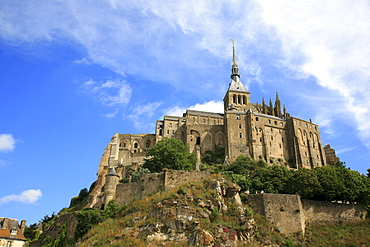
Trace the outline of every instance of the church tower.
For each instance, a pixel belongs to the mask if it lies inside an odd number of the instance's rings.
[[[233,58],[231,72],[231,81],[229,85],[229,87],[226,94],[224,98],[224,110],[226,111],[231,110],[242,111],[246,111],[251,107],[247,107],[250,105],[250,94],[240,80],[240,76],[238,66],[236,59],[234,40],[232,40],[233,44]]]

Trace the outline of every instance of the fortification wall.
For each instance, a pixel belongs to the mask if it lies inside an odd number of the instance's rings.
[[[306,218],[306,225],[312,224],[331,223],[357,221],[361,219],[365,219],[367,212],[361,205],[349,204],[343,204],[320,201],[306,200],[302,199],[303,212]]]
[[[250,202],[254,205],[254,210],[265,217],[267,221],[276,226],[279,231],[284,234],[288,234],[300,231],[304,232],[305,229],[304,224],[304,215],[300,212],[302,212],[302,206],[301,201],[299,196],[295,195],[289,195],[273,194],[265,193],[263,194],[250,195],[249,198]]]
[[[183,183],[194,180],[201,180],[210,176],[210,172],[200,171],[196,171],[176,170],[168,170],[164,172],[164,180],[165,178],[164,185],[164,190],[168,190],[180,185]]]
[[[140,178],[140,182],[123,183],[119,183],[116,188],[116,192],[115,199],[118,205],[123,206],[123,205],[132,201],[135,199],[142,199],[148,196],[164,189],[164,173],[152,173],[150,174],[143,174]]]
[[[301,200],[298,195],[274,194],[265,193],[263,194],[249,195],[249,200],[255,212],[264,216],[268,222],[274,225],[281,233],[288,234],[300,231],[304,232],[307,225],[311,225],[323,223],[333,223],[354,221],[358,221],[366,218],[367,211],[360,205],[348,204],[341,204],[321,201],[307,200]]]
[[[200,180],[210,176],[210,172],[196,171],[172,170],[168,170],[161,173],[156,173],[144,174],[140,176],[140,181],[136,182],[128,183],[119,183],[116,188],[115,201],[121,206],[134,200],[135,199],[142,199],[157,192],[171,189],[179,185],[188,181],[195,180]]]

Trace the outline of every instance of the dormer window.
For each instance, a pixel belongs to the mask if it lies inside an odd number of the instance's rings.
[[[17,229],[11,229],[10,233],[12,234],[10,235],[16,235],[17,233]]]

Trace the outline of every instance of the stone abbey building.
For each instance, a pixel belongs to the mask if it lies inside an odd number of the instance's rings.
[[[144,162],[146,150],[164,138],[177,138],[183,141],[189,148],[189,152],[197,152],[198,160],[208,150],[214,151],[216,146],[225,148],[225,164],[231,164],[240,154],[256,159],[262,159],[269,163],[285,165],[293,169],[297,169],[302,167],[310,169],[326,164],[326,159],[320,136],[318,125],[308,121],[293,117],[288,113],[285,106],[283,107],[277,93],[274,104],[271,99],[267,105],[263,98],[261,104],[250,102],[250,94],[241,81],[236,58],[235,49],[233,44],[233,56],[231,72],[231,81],[224,97],[224,114],[202,111],[188,110],[181,116],[164,116],[163,120],[157,120],[155,134],[115,134],[106,148],[100,163],[97,182],[90,206],[95,205],[93,201],[102,196],[106,177],[112,177],[122,178],[128,175],[129,170],[134,170]],[[108,195],[106,202],[114,198]]]

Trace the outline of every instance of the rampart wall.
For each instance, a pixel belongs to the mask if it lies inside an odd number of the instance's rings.
[[[306,225],[313,224],[327,223],[344,222],[348,222],[355,221],[361,219],[365,219],[367,212],[361,205],[351,204],[346,204],[334,203],[322,201],[318,201],[308,200],[302,199],[303,212],[306,218]]]
[[[193,180],[200,180],[210,176],[210,172],[197,171],[171,170],[168,170],[161,173],[156,173],[144,174],[140,176],[140,181],[136,182],[126,183],[119,183],[116,188],[115,201],[121,206],[125,204],[130,202],[135,199],[142,199],[157,192],[171,189],[183,183]]]
[[[274,194],[264,193],[263,194],[249,195],[249,201],[256,212],[264,216],[268,222],[272,224],[281,232],[285,234],[288,234],[300,231],[304,233],[306,225],[312,225],[322,223],[333,223],[357,221],[360,220],[365,219],[367,212],[361,205],[349,204],[343,204],[310,200],[301,200],[298,195]]]

